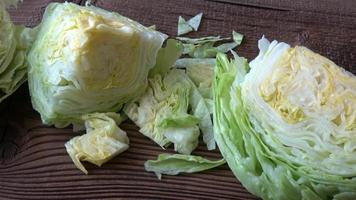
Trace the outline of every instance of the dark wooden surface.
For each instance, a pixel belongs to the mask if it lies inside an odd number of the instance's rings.
[[[89,175],[85,175],[74,167],[64,148],[64,143],[77,134],[72,133],[71,129],[59,129],[43,126],[37,113],[32,109],[26,84],[19,91],[0,105],[0,199],[121,199],[256,199],[247,192],[234,177],[227,166],[197,174],[174,176],[170,177],[166,176],[160,181],[152,174],[144,171],[143,163],[148,159],[152,159],[163,152],[158,146],[138,133],[137,128],[130,123],[123,123],[122,128],[127,131],[131,141],[131,146],[128,151],[120,155],[100,168],[86,163]],[[317,1],[301,0],[297,1],[291,0],[282,1],[274,0],[243,0],[239,1],[229,0],[96,0],[93,4],[106,9],[113,10],[140,22],[147,26],[155,24],[159,30],[175,36],[178,16],[190,17],[202,11],[204,15],[200,31],[189,36],[195,36],[218,35],[227,36],[234,30],[242,33],[247,37],[243,44],[237,49],[240,54],[250,59],[257,55],[257,41],[263,34],[270,39],[275,39],[293,44],[305,45],[315,51],[327,56],[337,63],[355,74],[356,54],[356,1],[350,0],[337,1],[333,0],[323,0]],[[51,0],[26,0],[16,9],[11,9],[11,15],[16,23],[34,26],[39,23],[45,7]],[[202,144],[195,153],[210,158],[220,158],[218,151],[208,153]],[[83,5],[84,1],[76,0],[75,2]]]

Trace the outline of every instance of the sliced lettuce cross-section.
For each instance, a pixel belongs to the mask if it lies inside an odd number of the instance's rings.
[[[293,200],[306,199],[310,200],[319,199],[323,200],[334,199],[346,200],[351,199],[356,199],[356,164],[355,149],[356,99],[356,79],[354,75],[344,70],[328,59],[304,47],[299,46],[293,47],[285,43],[276,41],[270,42],[263,37],[259,42],[260,54],[248,65],[244,59],[235,55],[235,59],[230,61],[225,54],[218,54],[214,85],[214,109],[215,137],[220,150],[234,173],[245,187],[252,193],[264,199],[289,199]]]

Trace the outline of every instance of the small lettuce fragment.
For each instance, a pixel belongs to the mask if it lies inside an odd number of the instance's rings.
[[[124,131],[119,128],[118,124],[122,122],[123,118],[119,114],[113,113],[93,113],[93,114],[82,115],[82,120],[85,122],[86,134],[79,136],[73,138],[65,144],[66,149],[76,167],[86,174],[88,174],[88,172],[82,164],[81,161],[87,161],[96,165],[100,166],[114,157],[119,154],[123,152],[129,148],[129,139]]]
[[[216,147],[214,136],[213,128],[213,124],[211,116],[211,109],[213,109],[208,107],[212,105],[210,104],[206,101],[198,89],[191,80],[189,80],[192,86],[190,98],[190,105],[192,110],[192,114],[200,119],[199,124],[199,129],[200,127],[202,134],[203,132],[203,140],[204,142],[207,146],[208,150],[214,150]]]
[[[198,31],[201,21],[203,14],[204,13],[199,13],[199,14],[195,16],[187,21],[183,18],[184,17],[179,16],[178,23],[178,29],[177,34],[178,36],[186,34],[194,30],[194,31]]]
[[[148,76],[152,77],[156,74],[159,74],[163,76],[167,74],[169,70],[174,64],[176,60],[180,57],[181,57],[183,51],[183,47],[181,43],[177,40],[172,39],[168,39],[165,47],[161,48],[158,52],[156,61],[156,65],[150,71]]]
[[[192,87],[191,83],[187,80],[188,78],[182,70],[173,69],[164,77],[157,73],[153,78],[149,78],[149,86],[146,90],[145,94],[133,102],[126,104],[124,111],[129,118],[138,126],[140,127],[140,132],[154,141],[163,148],[171,143],[174,143],[175,149],[178,153],[190,154],[195,149],[198,144],[199,129],[197,125],[199,121],[197,118],[188,114],[188,109],[190,101],[190,94]]]
[[[240,33],[238,33],[234,31],[232,33],[234,42],[238,45],[239,45],[242,43],[244,36]]]
[[[232,50],[238,46],[239,45],[240,45],[243,39],[243,35],[234,31],[232,33],[232,38],[233,42],[229,42],[221,44],[217,46],[214,45],[218,42],[220,42],[219,43],[226,40],[231,40],[231,38],[222,38],[219,36],[211,36],[199,38],[197,38],[177,37],[176,39],[182,41],[184,49],[183,50],[183,54],[187,54],[191,57],[196,58],[215,58],[216,54],[219,53],[226,53]]]
[[[207,59],[187,58],[183,58],[176,61],[175,66],[177,68],[185,69],[188,76],[191,79],[193,87],[191,94],[190,104],[192,108],[192,114],[200,118],[199,126],[203,134],[203,141],[207,144],[208,150],[212,150],[216,148],[215,141],[213,134],[213,123],[211,117],[213,110],[213,106],[212,83],[214,71],[215,63],[215,59]]]
[[[164,135],[168,140],[174,144],[174,150],[180,153],[188,155],[198,146],[198,140],[200,133],[199,129],[197,125],[199,122],[198,118],[188,114],[182,116],[167,118],[162,121],[159,126],[163,129]]]
[[[198,31],[201,21],[203,14],[204,13],[200,13],[198,14],[186,22],[188,23],[190,27],[192,27],[194,31]]]
[[[213,42],[215,42],[213,43],[226,40],[230,40],[232,38],[223,38],[220,36],[208,36],[204,37],[196,38],[180,37],[176,37],[176,39],[184,43],[185,44],[194,44],[194,45],[206,43]]]
[[[155,173],[160,180],[162,175],[162,174],[167,175],[176,175],[180,173],[194,173],[199,172],[217,167],[222,165],[227,162],[223,159],[214,161],[203,158],[203,157],[191,155],[171,154],[160,154],[156,160],[150,160],[146,161],[144,165],[146,171]]]
[[[214,75],[215,59],[211,58],[204,59],[192,58],[181,58],[176,61],[175,66],[176,68],[180,68],[185,69],[187,74],[189,77],[194,83],[198,88],[198,89],[204,98],[208,99],[212,99],[212,88],[211,88]]]
[[[193,29],[187,22],[183,17],[179,16],[178,23],[178,27],[177,34],[178,36],[186,34],[192,31]]]

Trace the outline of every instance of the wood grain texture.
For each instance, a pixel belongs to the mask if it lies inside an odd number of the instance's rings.
[[[165,177],[160,181],[151,173],[144,172],[143,163],[148,159],[153,159],[160,153],[165,152],[152,142],[138,133],[138,128],[131,123],[123,123],[122,128],[127,131],[131,142],[131,148],[100,168],[86,163],[89,175],[84,175],[74,167],[64,148],[64,143],[77,134],[73,133],[70,128],[64,129],[57,129],[42,125],[39,115],[32,109],[27,87],[25,84],[20,90],[0,105],[0,199],[138,199],[257,199],[249,194],[235,178],[226,165],[203,173]],[[341,1],[325,0],[321,1],[265,0],[261,1],[253,0],[132,0],[95,0],[94,4],[100,7],[118,12],[142,23],[146,26],[155,24],[159,30],[175,36],[178,16],[191,17],[200,12],[204,12],[204,18],[199,32],[188,35],[193,36],[219,35],[228,36],[233,29],[246,35],[246,41],[237,49],[240,54],[251,59],[257,55],[257,41],[263,34],[268,38],[306,46],[332,59],[338,64],[355,73],[356,53],[356,2],[351,0]],[[34,26],[39,23],[45,7],[51,0],[25,0],[18,8],[10,10],[13,20],[18,24],[24,24],[28,26]],[[218,151],[210,152],[205,149],[203,144],[194,153],[214,159],[221,158]],[[77,0],[73,2],[83,5],[85,1]]]

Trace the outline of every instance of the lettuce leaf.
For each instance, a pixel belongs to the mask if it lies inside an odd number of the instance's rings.
[[[160,154],[156,160],[150,160],[146,161],[144,165],[146,171],[153,172],[156,174],[159,179],[161,179],[162,174],[167,175],[176,175],[182,173],[194,173],[203,171],[217,167],[222,165],[227,162],[223,159],[214,161],[203,158],[199,156],[188,155],[172,154]]]

